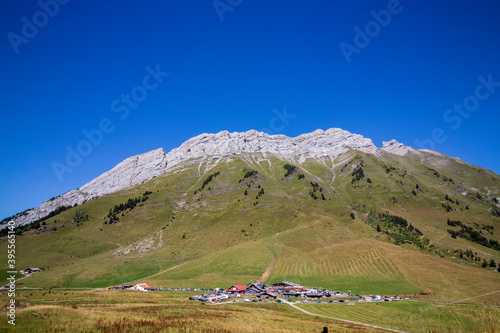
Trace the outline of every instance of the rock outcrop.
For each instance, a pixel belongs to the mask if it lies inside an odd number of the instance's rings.
[[[406,146],[403,144],[395,140],[392,140],[388,142],[383,141],[383,147],[379,150],[381,150],[394,154],[402,156],[406,155],[409,151],[416,152],[413,148]]]

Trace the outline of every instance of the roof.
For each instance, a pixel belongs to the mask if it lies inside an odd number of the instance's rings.
[[[149,289],[153,288],[144,283],[141,284],[137,284],[136,287],[141,287],[146,289],[150,288]]]
[[[261,293],[257,296],[267,295],[275,298],[277,297],[277,294],[273,292],[267,291],[265,291]]]
[[[283,282],[279,282],[272,285],[275,286],[282,286],[291,287],[302,288],[302,286],[298,285],[298,284],[287,281],[281,281]]]
[[[245,286],[241,285],[235,285],[231,286],[231,287],[226,290],[228,291],[243,291],[247,288]]]
[[[251,283],[245,288],[247,289],[252,288],[252,286],[257,288],[258,289],[264,290],[265,289],[265,285],[260,283]]]

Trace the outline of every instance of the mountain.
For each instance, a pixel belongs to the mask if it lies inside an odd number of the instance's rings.
[[[45,270],[19,282],[27,286],[101,287],[140,280],[156,286],[190,287],[223,287],[257,280],[271,282],[287,279],[304,285],[372,293],[397,294],[431,292],[436,300],[456,300],[494,291],[500,282],[497,265],[500,260],[500,175],[433,151],[417,150],[392,140],[377,148],[370,139],[338,129],[319,130],[293,138],[259,132],[203,134],[193,138],[167,153],[160,149],[126,159],[115,167],[80,188],[44,202],[40,207],[16,216],[18,263],[20,267],[39,267]],[[4,236],[0,241],[0,251],[8,245]]]
[[[410,152],[415,154],[419,152],[394,140],[384,143],[382,148],[378,149],[370,139],[337,128],[324,131],[318,130],[292,138],[282,135],[270,135],[252,130],[243,133],[223,131],[216,134],[203,134],[190,139],[185,142],[179,147],[166,154],[162,148],[128,158],[112,169],[79,188],[43,202],[38,208],[17,214],[13,219],[16,226],[30,223],[46,216],[60,207],[66,207],[80,204],[93,198],[115,192],[132,186],[177,169],[184,163],[200,163],[207,160],[218,161],[225,157],[232,156],[244,156],[255,153],[261,153],[265,156],[275,156],[293,163],[302,163],[308,159],[326,160],[333,162],[335,158],[353,149],[372,154],[380,157],[382,152],[387,152],[398,155],[404,155]]]

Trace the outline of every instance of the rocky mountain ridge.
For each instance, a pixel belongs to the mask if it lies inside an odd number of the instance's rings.
[[[419,152],[412,148],[403,145],[395,140],[384,142],[382,148],[376,148],[371,139],[337,128],[332,128],[325,131],[319,129],[311,133],[303,134],[293,138],[283,135],[271,135],[253,130],[245,132],[232,132],[224,131],[214,134],[201,134],[186,141],[179,147],[174,149],[167,153],[161,148],[128,158],[78,189],[72,190],[60,196],[45,201],[37,208],[17,214],[13,219],[16,226],[27,224],[44,217],[57,208],[71,206],[82,203],[93,198],[115,192],[141,183],[176,169],[188,161],[197,163],[211,159],[215,160],[230,156],[243,156],[257,153],[276,156],[286,160],[301,163],[310,158],[317,159],[326,157],[332,160],[352,149],[379,156],[382,151],[403,156],[410,151]]]

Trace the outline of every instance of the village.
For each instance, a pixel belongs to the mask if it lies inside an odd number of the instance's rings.
[[[200,288],[176,288],[152,287],[144,283],[115,285],[115,286],[99,289],[104,291],[115,290],[135,290],[143,292],[166,291],[202,292],[204,294],[189,297],[189,300],[199,301],[201,304],[231,302],[235,303],[242,302],[248,303],[253,302],[266,302],[273,301],[277,303],[294,301],[294,303],[340,303],[353,304],[361,302],[388,302],[404,300],[409,300],[411,296],[405,295],[406,296],[365,295],[353,294],[350,289],[346,292],[341,292],[318,288],[306,287],[286,280],[269,285],[251,282],[247,285],[233,285],[227,289],[219,288],[212,288],[208,289]],[[42,269],[36,268],[28,268],[19,272],[27,277],[34,273],[42,272]],[[427,295],[431,293],[421,293],[417,295]]]
[[[170,288],[158,288],[149,286],[144,283],[133,285],[120,285],[104,289],[106,290],[117,290],[121,289],[136,290],[144,292],[161,291],[175,291],[206,292],[203,294],[189,297],[189,300],[199,301],[203,304],[208,303],[216,303],[231,302],[235,303],[242,302],[248,303],[253,302],[266,302],[273,301],[277,303],[286,302],[292,302],[292,298],[295,303],[343,303],[352,304],[360,302],[387,302],[403,300],[409,300],[409,296],[400,296],[362,295],[354,294],[350,291],[345,292],[341,292],[323,289],[305,287],[289,281],[283,281],[269,285],[251,282],[247,285],[233,285],[227,289],[218,288],[212,289]]]

